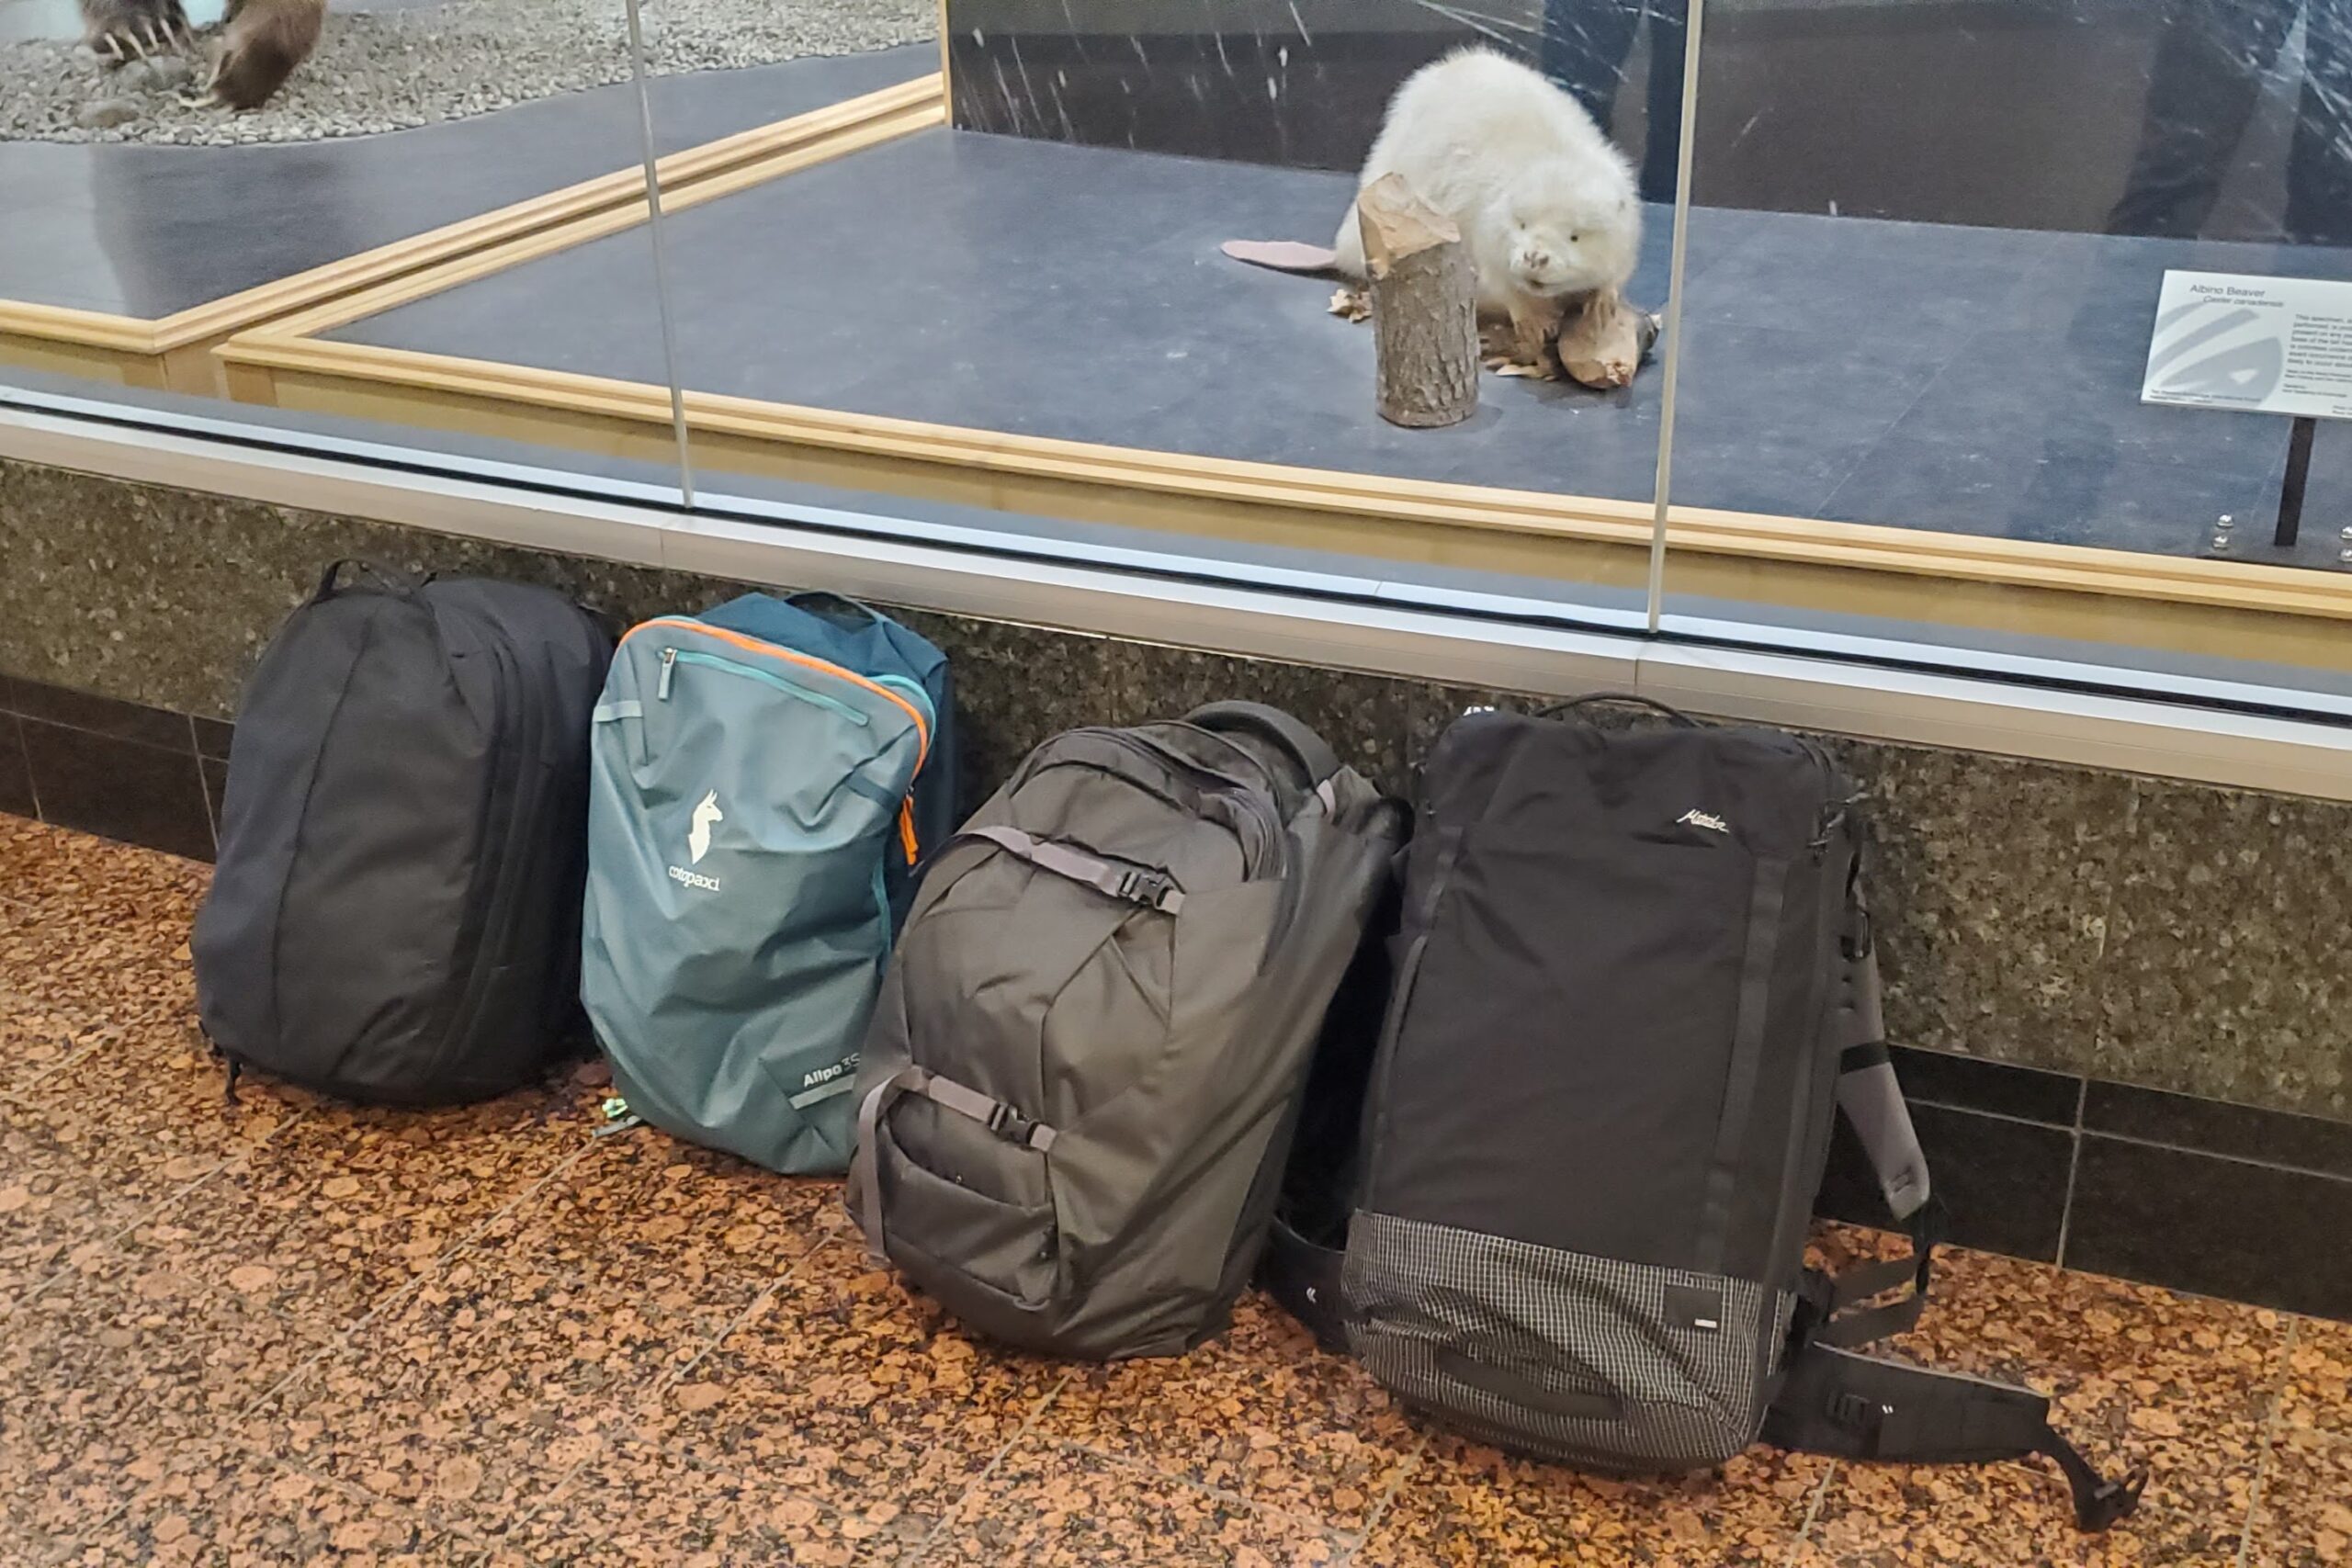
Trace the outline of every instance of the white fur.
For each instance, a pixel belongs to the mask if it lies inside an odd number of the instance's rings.
[[[1635,269],[1642,214],[1630,165],[1572,96],[1528,67],[1483,48],[1453,52],[1415,73],[1397,90],[1363,172],[1358,189],[1394,172],[1461,229],[1476,268],[1481,311],[1525,324],[1539,317],[1556,319],[1562,299],[1602,288],[1622,288]],[[1363,278],[1364,260],[1355,208],[1351,203],[1334,241],[1340,270]]]

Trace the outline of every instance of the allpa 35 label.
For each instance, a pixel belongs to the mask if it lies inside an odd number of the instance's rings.
[[[799,1091],[789,1097],[788,1104],[797,1110],[853,1090],[861,1054],[852,1053],[833,1064],[809,1070],[803,1074]]]

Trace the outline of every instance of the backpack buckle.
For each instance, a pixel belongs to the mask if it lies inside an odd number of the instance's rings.
[[[1893,1406],[1861,1393],[1849,1391],[1834,1395],[1829,1402],[1826,1413],[1832,1423],[1861,1435],[1864,1439],[1862,1450],[1855,1457],[1874,1458],[1883,1424],[1886,1417],[1894,1414]]]
[[[1181,905],[1182,896],[1178,893],[1172,877],[1161,871],[1131,868],[1122,873],[1117,892],[1118,897],[1164,912],[1174,913]]]
[[[996,1101],[984,1124],[992,1134],[1017,1145],[1027,1144],[1037,1124],[1004,1101]]]
[[[2078,1525],[2086,1532],[2098,1533],[2135,1512],[2149,1475],[2143,1469],[2121,1480],[2103,1483],[2077,1508]]]

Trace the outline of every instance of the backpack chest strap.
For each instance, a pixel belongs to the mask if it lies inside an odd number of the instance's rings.
[[[1167,872],[1119,863],[1057,840],[1045,840],[1010,827],[997,826],[969,829],[959,838],[985,840],[1045,872],[1092,887],[1107,896],[1173,915],[1181,912],[1185,896]]]

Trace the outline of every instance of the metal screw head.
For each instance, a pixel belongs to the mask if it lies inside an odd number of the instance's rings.
[[[2217,525],[2223,528],[2233,526],[2233,514],[2228,513],[2223,513],[2219,516]]]
[[[2348,565],[2352,565],[2352,548],[2348,548],[2339,552],[2339,562]]]
[[[2230,547],[2231,542],[2230,536],[2225,533],[2216,534],[2211,542],[2211,549],[2215,552],[2226,552]]]
[[[2347,526],[2342,530],[2340,536],[2347,542],[2352,542],[2352,526]]]

